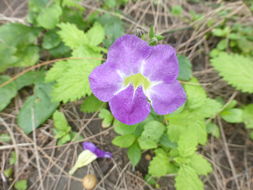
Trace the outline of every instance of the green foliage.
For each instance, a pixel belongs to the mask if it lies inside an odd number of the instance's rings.
[[[73,60],[63,61],[56,63],[54,67],[48,72],[45,80],[49,82],[56,81],[56,85],[55,83],[52,94],[54,101],[62,101],[65,103],[69,101],[73,101],[78,99],[86,95],[90,95],[91,91],[89,85],[88,77],[94,68],[100,64],[102,55],[99,53],[100,49],[97,44],[101,43],[104,37],[103,32],[99,32],[98,30],[101,26],[98,24],[96,24],[86,33],[78,29],[75,25],[67,23],[62,23],[58,26],[62,29],[58,33],[63,41],[68,46],[73,50],[72,55],[74,58],[82,58],[78,60]],[[91,41],[87,38],[92,39],[96,38],[96,35],[100,36],[95,40]],[[93,31],[97,33],[91,33],[90,31]]]
[[[16,96],[17,90],[16,85],[15,83],[11,83],[5,86],[0,88],[0,95],[1,93],[0,100],[0,111],[4,109],[10,102],[12,98]],[[0,75],[0,84],[1,84],[9,80],[10,78],[10,77],[2,75],[1,77]]]
[[[11,141],[11,137],[7,134],[3,133],[1,134],[0,135],[0,143],[7,143]]]
[[[173,172],[176,169],[170,161],[168,155],[165,151],[161,149],[157,149],[155,152],[156,155],[155,156],[150,163],[148,170],[149,174],[155,177],[160,177],[168,174]]]
[[[245,124],[246,128],[251,129],[253,129],[253,104],[250,104],[246,106],[243,108],[243,114],[242,118],[243,116],[243,121]]]
[[[135,133],[136,129],[139,126],[137,125],[132,125],[130,126],[120,122],[121,121],[119,121],[115,119],[113,124],[115,132],[120,135],[133,134]]]
[[[141,150],[138,144],[139,143],[135,143],[128,148],[128,153],[127,151],[128,158],[133,166],[135,167],[137,165],[141,158]]]
[[[127,148],[131,146],[134,142],[136,138],[133,134],[126,134],[128,135],[119,136],[115,137],[112,142],[113,144],[122,148]]]
[[[160,138],[162,136],[165,129],[164,125],[161,123],[157,121],[150,121],[144,125],[144,129],[139,139],[138,140],[140,147],[144,150],[149,149],[156,148]]]
[[[61,5],[56,4],[52,4],[47,7],[44,8],[39,14],[37,18],[37,21],[38,25],[46,29],[52,29],[56,26],[60,19],[61,13],[62,15],[62,10],[60,6]]]
[[[99,115],[99,119],[100,117],[103,121],[102,122],[102,127],[106,128],[110,126],[111,126],[113,120],[113,116],[112,116],[111,112],[110,112],[106,109],[101,109]]]
[[[207,132],[217,138],[221,137],[220,136],[220,133],[219,128],[216,124],[212,123],[208,123],[206,126],[206,128]]]
[[[242,56],[238,54],[234,54],[220,53],[218,56],[211,59],[212,66],[216,69],[223,78],[226,81],[237,89],[242,91],[243,92],[249,92],[253,93],[253,82],[252,84],[253,78],[253,74],[252,76],[253,70],[253,63],[252,65],[253,60],[251,58]]]
[[[31,132],[41,124],[48,119],[58,106],[58,103],[55,103],[51,101],[50,96],[52,85],[50,84],[46,84],[40,83],[42,84],[36,84],[34,91],[34,95],[27,98],[18,115],[17,120],[18,125],[23,129],[26,134],[28,134]]]
[[[56,47],[61,43],[61,39],[60,38],[57,34],[56,31],[52,30],[51,30],[47,32],[46,32],[43,38],[42,47],[45,49],[51,49]]]
[[[17,160],[17,156],[15,151],[11,152],[11,155],[9,159],[9,164],[12,165],[16,164]]]
[[[28,180],[20,180],[16,182],[14,186],[15,189],[18,190],[26,190],[28,188],[27,181]]]
[[[96,112],[105,107],[106,104],[103,102],[97,99],[94,95],[91,95],[87,97],[86,98],[82,104],[80,110],[83,112],[89,113]]]
[[[177,58],[178,56],[179,66],[179,71],[178,80],[182,80],[187,81],[191,79],[192,75],[192,66],[190,60],[186,57],[182,55],[178,55]]]
[[[182,15],[183,11],[183,8],[179,5],[174,5],[176,6],[172,6],[171,9],[171,14],[175,16],[179,16]]]
[[[65,144],[70,141],[71,141],[73,136],[75,136],[76,135],[72,132],[71,127],[68,123],[63,113],[58,111],[55,111],[54,115],[53,113],[54,129],[54,136],[58,141],[57,140],[57,145],[61,145]]]
[[[198,175],[206,175],[212,171],[212,168],[209,162],[205,159],[204,159],[202,155],[198,154],[194,154],[190,159],[190,166],[195,170]]]
[[[194,130],[187,129],[189,130],[185,131],[182,135],[180,135],[178,142],[178,146],[177,148],[180,156],[185,157],[186,157],[190,156],[194,154],[197,148],[198,140],[198,139]]]
[[[0,72],[2,72],[11,67],[21,67],[33,65],[37,62],[39,57],[38,52],[39,52],[39,48],[35,46],[36,42],[36,39],[39,33],[39,30],[34,28],[28,27],[28,26],[16,23],[10,23],[8,24],[2,25],[0,28],[0,63],[1,61],[0,68]]]
[[[175,185],[177,190],[203,190],[204,188],[203,184],[199,178],[195,170],[188,166],[184,166],[179,169],[179,170],[175,180],[176,180],[176,184]]]
[[[231,108],[233,109],[228,109],[221,112],[220,115],[224,120],[230,123],[239,123],[243,121],[243,111],[241,109],[237,108]]]

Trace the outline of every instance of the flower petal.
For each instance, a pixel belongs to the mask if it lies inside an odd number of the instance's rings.
[[[121,88],[123,79],[121,77],[117,72],[113,64],[107,62],[95,68],[92,72],[89,77],[90,86],[92,91],[96,97],[102,101],[106,102],[110,100],[113,96],[113,94]]]
[[[112,157],[112,153],[108,152],[106,152],[96,147],[93,143],[89,142],[85,142],[81,145],[83,145],[83,149],[86,150],[88,150],[95,154],[98,158],[110,158]]]
[[[150,91],[148,92],[150,100],[151,100],[151,104],[153,108],[156,113],[162,115],[171,113],[175,111],[186,102],[186,95],[183,88],[179,82],[175,81],[174,83],[168,84],[164,83],[158,84],[152,87]]]
[[[150,57],[145,61],[143,74],[147,77],[152,81],[163,81],[167,83],[169,83],[173,81],[177,78],[179,70],[178,61],[176,54],[176,52],[174,48],[168,45],[158,45],[152,47],[152,51]]]
[[[138,123],[144,120],[149,115],[150,111],[150,106],[144,93],[142,87],[138,87],[135,91],[132,85],[131,85],[127,87],[127,88],[120,92],[111,99],[109,103],[111,110],[112,114],[114,115],[116,119],[126,124],[131,125]]]
[[[139,72],[141,68],[142,61],[146,59],[147,59],[150,54],[152,48],[148,45],[148,43],[133,35],[125,35],[119,38],[113,43],[108,52],[108,56],[107,61],[114,63],[120,71],[127,75],[131,74],[135,74]]]

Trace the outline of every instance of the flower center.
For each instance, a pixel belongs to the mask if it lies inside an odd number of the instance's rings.
[[[138,86],[142,86],[145,89],[149,88],[151,84],[151,83],[147,78],[142,75],[143,74],[137,73],[139,74],[136,74],[126,77],[124,81],[124,85],[126,86],[130,84],[131,84],[135,87],[134,88],[140,87]]]

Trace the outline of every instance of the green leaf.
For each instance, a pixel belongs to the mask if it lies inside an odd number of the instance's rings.
[[[0,134],[0,143],[7,143],[11,141],[11,137],[7,134],[3,133],[4,134]]]
[[[243,108],[243,121],[246,126],[246,128],[251,129],[253,129],[253,104],[250,104],[248,105]]]
[[[212,135],[217,138],[221,137],[220,136],[220,133],[219,128],[216,124],[212,123],[208,123],[206,126],[207,129],[206,129],[208,133]]]
[[[11,167],[12,168],[5,169],[3,173],[5,177],[7,177],[8,178],[12,176],[13,172],[13,168]]]
[[[204,190],[204,186],[202,182],[199,178],[195,170],[188,166],[182,166],[179,170],[175,180],[176,182],[176,184],[175,185],[177,190]]]
[[[68,123],[63,113],[58,111],[55,111],[55,113],[53,115],[54,126],[57,130],[67,132],[69,132],[69,128],[70,128]]]
[[[224,120],[230,123],[241,123],[243,120],[243,113],[242,109],[237,108],[233,108],[231,109],[227,109],[221,112],[220,115]]]
[[[138,125],[137,124],[135,125],[127,125],[115,119],[113,124],[114,128],[114,130],[117,134],[122,135],[130,134],[134,134]]]
[[[242,91],[243,92],[247,92],[252,93],[253,91],[253,74],[252,76],[253,70],[253,62],[252,58],[241,56],[243,55],[233,54],[228,54],[223,52],[218,55],[218,56],[211,59],[212,66],[216,69],[223,78],[226,81],[230,84],[237,89]]]
[[[87,37],[89,40],[89,44],[92,46],[96,46],[103,42],[103,41],[105,37],[105,33],[104,29],[101,24],[97,23],[95,23],[91,29],[86,33]]]
[[[162,123],[153,120],[149,122],[144,125],[144,130],[141,135],[141,136],[138,140],[140,147],[145,150],[146,149],[156,148],[160,138],[162,136],[165,129],[164,125]]]
[[[113,116],[110,111],[109,111],[106,109],[101,109],[100,113],[99,114],[99,118],[103,119],[102,123],[102,127],[106,128],[110,126],[111,126],[113,120]]]
[[[44,8],[39,14],[37,18],[37,22],[39,26],[41,26],[46,29],[52,29],[56,26],[60,19],[61,13],[62,15],[62,10],[59,4],[53,4],[48,7]]]
[[[16,164],[17,160],[17,156],[15,151],[11,152],[11,155],[9,159],[9,164],[12,165]]]
[[[16,96],[17,92],[17,88],[15,83],[13,82],[12,82],[7,85],[3,87],[0,87],[0,111],[2,111],[10,102],[12,98]],[[1,84],[9,80],[10,78],[10,77],[3,75],[1,76],[0,77],[0,84]]]
[[[60,39],[59,35],[57,35],[56,31],[51,30],[47,32],[46,32],[43,38],[42,47],[45,49],[51,49],[56,47],[61,43],[61,39]]]
[[[34,91],[34,95],[29,97],[25,102],[20,111],[17,118],[18,125],[23,129],[26,134],[30,133],[31,132],[41,124],[48,119],[58,106],[58,103],[56,103],[52,102],[50,98],[51,88],[52,88],[51,84],[37,84]]]
[[[138,143],[136,143],[134,144],[128,148],[128,153],[127,151],[128,158],[133,166],[135,167],[139,162],[141,158],[141,151],[138,145]]]
[[[169,158],[166,152],[162,149],[158,149],[154,151],[156,155],[155,155],[150,163],[148,170],[148,172],[151,176],[155,177],[159,177],[164,176],[170,173],[172,173],[176,171],[176,167],[171,163],[170,162]]]
[[[28,180],[20,180],[16,182],[14,186],[16,190],[26,190],[28,188],[27,181]]]
[[[120,18],[116,17],[117,16],[113,16],[110,14],[105,14],[98,18],[98,22],[103,25],[105,32],[106,39],[104,41],[105,46],[108,47],[118,38],[124,34],[124,31],[123,24]]]
[[[206,175],[212,171],[212,169],[211,165],[202,155],[198,154],[194,154],[190,159],[190,163],[189,164],[195,171],[198,175]]]
[[[100,64],[102,55],[90,49],[82,47],[80,47],[74,51],[73,54],[74,57],[82,57],[85,59],[77,60],[68,60],[68,67],[63,66],[65,68],[61,69],[66,71],[59,76],[58,71],[60,66],[55,69],[50,73],[50,79],[58,77],[57,81],[54,87],[52,94],[54,101],[62,101],[65,103],[69,101],[73,101],[81,98],[86,95],[90,95],[91,91],[88,78],[93,69]],[[48,76],[47,79],[48,81]]]
[[[198,137],[197,137],[195,132],[189,128],[189,129],[182,134],[179,139],[178,144],[178,149],[180,156],[185,157],[186,157],[190,156],[194,154],[197,148],[198,141]]]
[[[171,7],[171,14],[175,16],[179,16],[182,15],[183,10],[182,6],[178,5],[175,5]]]
[[[86,98],[82,104],[80,110],[83,112],[89,113],[96,112],[105,107],[106,104],[98,99],[93,95],[93,94],[87,97]]]
[[[58,33],[61,38],[65,44],[65,45],[70,47],[71,49],[75,49],[80,47],[81,46],[85,44],[88,44],[88,39],[84,32],[78,29],[76,25],[68,23],[60,23],[62,24],[58,24],[58,27],[61,29]]]
[[[46,74],[46,76],[45,81],[48,82],[54,82],[56,80],[60,79],[62,77],[63,73],[64,73],[68,70],[70,63],[66,61],[60,61],[56,62],[53,66]]]
[[[23,87],[38,83],[42,83],[44,81],[45,73],[44,71],[30,71],[18,78],[15,82],[18,90],[22,89]]]
[[[127,148],[131,146],[134,142],[136,138],[135,135],[131,134],[127,134],[129,135],[118,136],[114,138],[112,142],[113,144],[122,148]]]
[[[177,58],[178,56],[179,66],[179,71],[178,80],[182,80],[187,81],[191,79],[192,75],[192,66],[190,60],[186,57],[182,55],[178,55]]]
[[[184,86],[187,96],[187,106],[192,109],[195,109],[203,105],[206,100],[207,96],[205,91],[196,78],[192,78],[189,82],[190,83],[186,83]]]
[[[66,134],[60,138],[59,139],[57,142],[57,145],[63,145],[70,141],[71,141],[71,135],[70,134]]]

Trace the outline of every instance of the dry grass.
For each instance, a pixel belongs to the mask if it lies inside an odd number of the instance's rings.
[[[85,137],[85,141],[92,141],[106,150],[113,152],[114,157],[110,160],[97,160],[87,167],[79,170],[75,176],[68,175],[68,171],[73,164],[81,148],[79,142],[71,143],[61,146],[56,146],[56,142],[52,135],[52,121],[50,120],[31,135],[26,135],[16,124],[16,118],[18,111],[24,103],[25,98],[29,93],[27,89],[21,91],[6,110],[0,114],[0,132],[8,133],[12,140],[10,144],[1,144],[0,149],[0,173],[8,167],[8,159],[12,151],[16,151],[17,161],[14,171],[14,177],[12,181],[8,181],[1,173],[0,180],[0,189],[11,190],[16,181],[22,179],[29,179],[29,190],[58,190],[82,189],[81,178],[87,173],[95,173],[99,180],[96,190],[129,190],[154,189],[143,180],[142,173],[146,172],[147,161],[143,160],[135,170],[131,167],[124,151],[111,145],[111,140],[114,135],[112,128],[105,129],[101,128],[97,113],[90,115],[79,112],[80,102],[69,103],[61,107],[69,122],[79,133]],[[221,1],[205,1],[205,3],[191,4],[181,0],[140,0],[134,1],[130,0],[124,8],[121,18],[124,22],[128,33],[148,32],[149,26],[154,25],[156,31],[166,37],[164,42],[172,44],[177,49],[179,53],[187,55],[192,61],[195,75],[201,82],[211,96],[221,96],[228,101],[236,99],[241,103],[251,100],[248,96],[235,91],[219,78],[209,65],[209,53],[216,43],[215,39],[207,38],[207,33],[217,26],[223,23],[224,19],[229,18],[234,15],[240,15],[240,23],[250,24],[253,20],[252,14],[242,1],[225,2]],[[228,125],[216,117],[216,121],[220,128],[222,138],[218,139],[211,137],[207,146],[200,150],[210,161],[213,165],[214,173],[204,179],[207,190],[253,190],[253,143],[248,139],[247,132],[242,125]],[[0,5],[0,23],[17,22],[25,23],[26,7],[26,1],[14,0],[1,0]],[[106,10],[101,9],[99,1],[85,0],[82,4],[87,10],[87,15],[94,11],[107,12]],[[172,176],[160,179],[161,189],[168,190],[174,189]],[[181,17],[174,17],[168,9],[175,4],[180,5],[186,10]],[[190,10],[203,14],[203,18],[190,23]],[[220,16],[220,11],[230,10],[228,16]],[[215,23],[211,27],[207,24],[211,21]],[[218,8],[217,3],[224,3]]]

